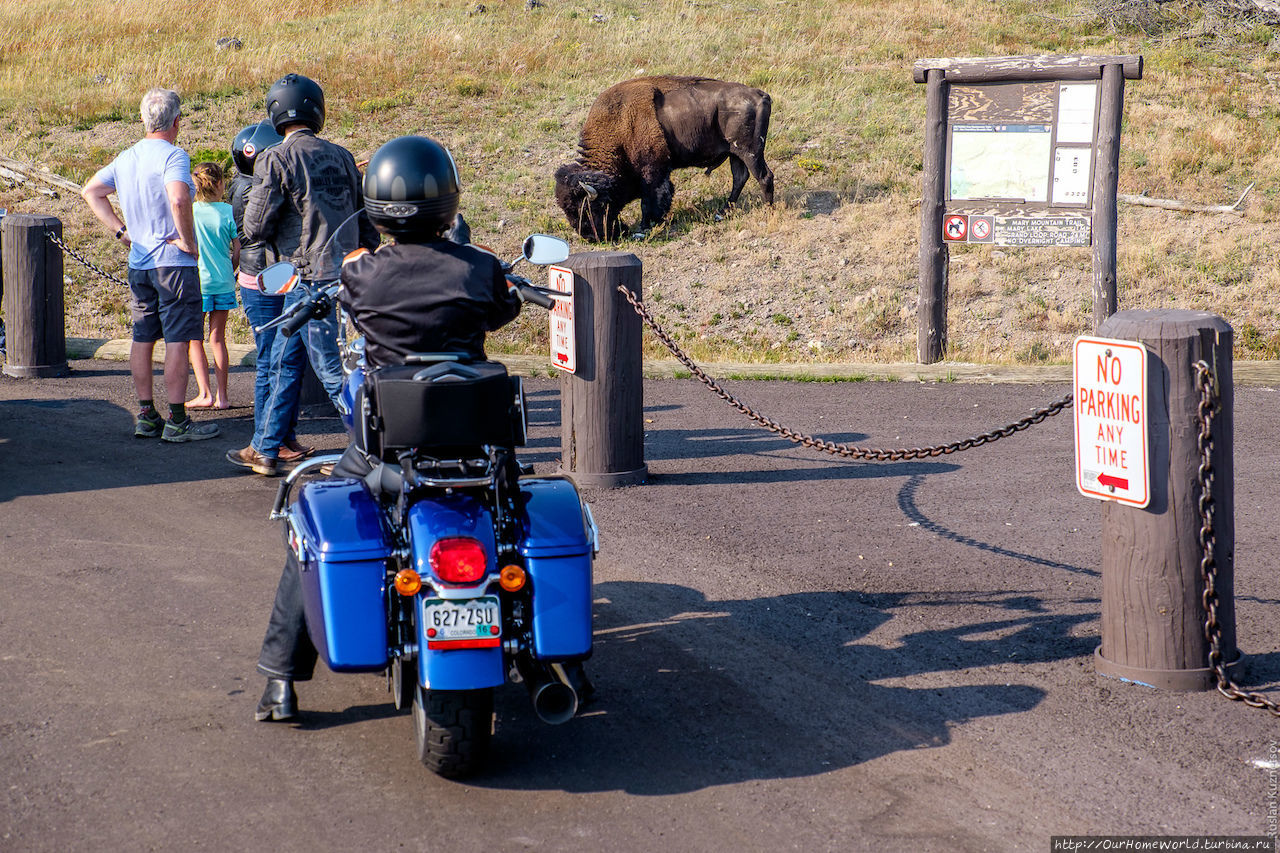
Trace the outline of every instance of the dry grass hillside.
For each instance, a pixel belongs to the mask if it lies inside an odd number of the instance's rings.
[[[0,154],[80,183],[140,135],[137,100],[153,84],[178,89],[188,118],[179,141],[196,159],[225,159],[234,133],[263,114],[263,96],[273,80],[290,71],[306,72],[325,87],[330,112],[325,134],[363,158],[397,134],[427,133],[449,144],[463,172],[465,209],[477,239],[513,256],[523,235],[538,230],[574,238],[553,200],[551,173],[574,155],[580,125],[594,97],[610,84],[644,73],[700,74],[751,83],[771,92],[775,109],[766,156],[776,174],[777,204],[767,208],[750,182],[740,208],[719,222],[714,215],[729,190],[729,170],[677,172],[674,210],[667,225],[622,245],[645,262],[645,295],[661,320],[697,358],[745,361],[911,361],[915,358],[917,266],[924,87],[912,82],[911,64],[924,57],[1079,53],[1144,55],[1145,77],[1127,84],[1119,192],[1208,204],[1231,204],[1253,183],[1241,215],[1186,213],[1120,204],[1119,299],[1122,308],[1187,307],[1217,312],[1236,328],[1238,358],[1280,358],[1280,228],[1280,29],[1224,0],[965,0],[925,4],[909,0],[593,0],[359,0],[242,4],[197,0],[173,16],[142,0],[28,0],[0,12]],[[993,363],[1065,361],[1074,336],[1089,331],[1091,264],[1089,249],[1006,249],[954,247],[950,263],[949,359]],[[0,171],[0,208],[59,216],[68,242],[111,271],[123,271],[123,256],[75,194]],[[117,338],[127,334],[126,293],[67,260],[68,335]],[[545,352],[545,318],[534,311],[494,339],[499,351]]]

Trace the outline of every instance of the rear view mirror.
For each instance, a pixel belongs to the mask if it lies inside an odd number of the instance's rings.
[[[286,293],[294,287],[298,281],[296,269],[290,262],[282,261],[267,267],[261,271],[257,277],[257,281],[260,291],[267,295],[281,295]]]
[[[569,255],[569,244],[563,240],[555,237],[543,234],[535,234],[528,237],[523,243],[523,255],[529,262],[539,265],[543,265],[559,263],[567,259]]]

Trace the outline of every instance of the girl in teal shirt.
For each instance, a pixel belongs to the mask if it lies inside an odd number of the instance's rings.
[[[221,201],[225,191],[225,176],[220,166],[212,162],[203,162],[192,168],[192,178],[196,188],[196,200],[193,205],[195,228],[199,251],[198,261],[204,310],[207,319],[208,339],[213,356],[217,387],[211,392],[204,341],[190,341],[190,357],[200,394],[185,404],[189,407],[225,409],[229,407],[228,390],[229,357],[226,342],[226,324],[229,312],[237,307],[235,284],[235,271],[238,266],[240,246],[231,206]]]

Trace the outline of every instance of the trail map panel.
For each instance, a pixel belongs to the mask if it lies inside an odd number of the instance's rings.
[[[1048,198],[1051,160],[1050,153],[1052,125],[1046,124],[954,125],[952,132],[950,199],[1004,199],[1025,202],[1046,202]]]

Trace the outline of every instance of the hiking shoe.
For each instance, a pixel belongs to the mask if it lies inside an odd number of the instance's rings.
[[[138,413],[135,424],[135,438],[153,438],[161,436],[165,423],[164,419],[154,410]]]
[[[278,473],[277,466],[277,460],[267,457],[257,452],[250,446],[239,450],[231,450],[226,453],[226,459],[236,466],[247,469],[264,476],[274,476]]]
[[[208,422],[196,423],[189,417],[179,424],[168,420],[164,425],[161,440],[173,443],[195,441],[214,438],[220,435],[220,428],[214,423]]]

